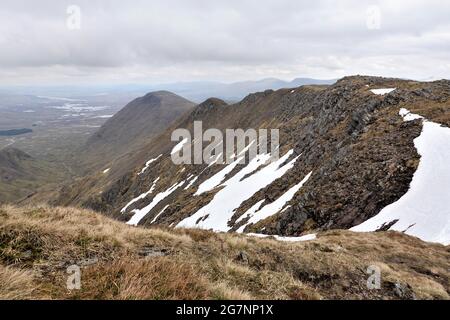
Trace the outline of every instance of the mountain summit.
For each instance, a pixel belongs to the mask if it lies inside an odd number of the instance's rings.
[[[96,167],[96,164],[100,163],[104,165],[105,159],[112,160],[135,150],[166,129],[168,125],[183,114],[191,110],[195,104],[177,95],[167,91],[158,91],[149,93],[142,97],[136,99],[131,102],[105,123],[87,142],[80,152],[88,165]]]

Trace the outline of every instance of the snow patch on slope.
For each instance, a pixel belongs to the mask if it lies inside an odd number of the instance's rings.
[[[397,89],[395,88],[384,88],[380,89],[375,89],[369,90],[373,93],[377,95],[383,95],[388,94],[393,91]]]
[[[240,223],[243,220],[248,217],[250,217],[254,215],[254,213],[258,211],[265,200],[264,199],[259,201],[250,208],[241,216],[236,220],[236,224]],[[240,232],[239,229],[238,232]]]
[[[399,115],[402,116],[404,121],[406,122],[415,120],[420,119],[424,119],[424,117],[420,116],[421,115],[411,113],[410,111],[404,108],[401,108],[399,112]]]
[[[244,148],[239,152],[238,157],[242,155],[243,154],[245,154],[255,142],[255,140],[252,141]]]
[[[199,187],[195,194],[193,194],[197,196],[201,194],[212,190],[219,185],[220,185],[225,178],[239,163],[242,159],[243,158],[239,158],[239,159],[230,164],[214,175],[210,178],[203,182]]]
[[[407,234],[418,237],[425,241],[438,242],[446,245],[450,245],[450,129],[429,121],[424,120],[421,135],[414,140],[415,147],[421,156],[420,162],[411,182],[408,192],[396,202],[386,207],[377,215],[357,226],[351,228],[352,231],[367,232],[377,230],[382,226],[397,220],[390,228],[390,230],[403,231]],[[407,121],[419,119],[417,115],[411,114],[407,109],[401,109],[400,114]]]
[[[291,150],[279,159],[256,171],[260,167],[266,164],[271,158],[270,154],[257,155],[249,164],[223,184],[223,188],[217,192],[211,202],[199,210],[193,215],[181,221],[176,227],[196,227],[218,231],[229,231],[228,223],[229,219],[233,216],[234,212],[243,202],[251,197],[257,192],[285,174],[290,169],[293,167],[298,157],[295,158],[283,166],[279,167],[293,154],[293,150]],[[243,178],[251,173],[254,173],[244,179]]]
[[[150,223],[151,224],[153,224],[159,217],[170,205],[166,205],[153,219]]]
[[[294,242],[309,241],[314,240],[317,238],[316,234],[308,234],[303,236],[297,237],[286,237],[275,235],[269,235],[253,233],[248,233],[247,235],[261,238],[274,237],[276,240],[281,241],[290,242]]]
[[[250,224],[254,224],[275,214],[281,210],[285,206],[287,202],[291,200],[297,192],[309,179],[313,172],[310,172],[303,180],[291,188],[277,199],[273,202],[265,206],[258,211],[251,213],[253,207],[248,210],[244,215],[239,218],[250,217],[248,221],[238,229],[238,232],[242,232]]]
[[[150,164],[158,160],[162,155],[161,153],[159,156],[146,162],[145,166],[138,175],[140,175],[144,173],[145,173],[145,171],[149,168]]]
[[[191,174],[191,176],[190,174],[186,180],[188,182],[189,182],[187,186],[183,189],[186,190],[187,190],[197,181],[198,177],[199,176],[195,176]]]
[[[150,194],[153,192],[157,182],[159,181],[160,177],[158,177],[153,183],[149,191],[146,192],[131,200],[126,206],[121,209],[121,213],[123,213],[133,204],[140,200],[144,199]]]
[[[158,204],[177,189],[182,186],[185,182],[186,181],[182,181],[181,183],[175,184],[165,191],[160,193],[155,196],[150,204],[145,207],[141,209],[136,209],[132,211],[134,214],[131,219],[127,222],[127,224],[132,225],[138,225],[141,220]]]
[[[218,154],[214,159],[214,160],[211,161],[211,163],[209,163],[208,167],[210,167],[218,162],[220,158],[221,160],[223,153]],[[220,161],[223,162],[223,160]]]
[[[183,148],[184,144],[186,144],[188,140],[188,138],[186,138],[184,139],[175,146],[174,147],[171,152],[171,156],[172,155],[178,152]]]

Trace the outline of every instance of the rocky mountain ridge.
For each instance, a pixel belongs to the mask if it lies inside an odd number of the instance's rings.
[[[405,108],[430,120],[448,127],[450,123],[450,81],[440,81],[429,83],[372,77],[357,76],[344,78],[330,86],[305,86],[294,89],[269,90],[249,95],[238,103],[229,105],[218,99],[209,99],[178,120],[165,131],[124,162],[137,164],[134,169],[118,177],[113,174],[121,165],[120,161],[111,168],[112,180],[101,174],[101,178],[88,178],[62,192],[57,204],[78,204],[102,211],[122,221],[129,221],[136,213],[143,217],[137,222],[142,225],[183,226],[211,228],[218,219],[226,219],[226,227],[212,227],[219,231],[240,231],[291,236],[331,229],[351,228],[378,214],[383,208],[398,200],[408,191],[411,181],[420,161],[414,142],[422,130],[422,119],[405,122],[399,114],[400,109]],[[263,176],[267,166],[261,165],[236,180],[247,168],[248,163],[230,168],[218,183],[202,194],[196,194],[200,185],[215,177],[225,169],[226,165],[193,165],[177,166],[172,163],[170,154],[176,142],[170,142],[170,134],[177,127],[191,130],[194,120],[202,120],[204,129],[215,128],[222,130],[229,128],[276,128],[280,130],[280,156],[286,155],[286,159],[275,171],[290,163],[283,174],[261,184],[246,184],[259,174]],[[221,206],[219,199],[224,199],[240,188],[252,189],[248,196],[233,204]],[[143,174],[139,174],[148,161],[156,159]],[[194,215],[202,210],[203,214],[193,222]],[[81,196],[81,188],[86,192]]]

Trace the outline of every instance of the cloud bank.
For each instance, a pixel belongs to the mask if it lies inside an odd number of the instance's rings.
[[[62,1],[43,0],[32,2],[24,0],[3,0],[0,15],[0,84],[112,83],[123,82],[144,82],[148,83],[201,80],[233,81],[266,77],[289,79],[296,77],[336,78],[352,74],[369,74],[420,79],[435,78],[450,78],[450,2],[434,0],[333,1],[329,0],[303,1],[295,0],[237,1],[175,0],[153,1],[83,0]],[[71,4],[80,8],[80,29],[70,29],[66,22],[74,16],[66,11]]]

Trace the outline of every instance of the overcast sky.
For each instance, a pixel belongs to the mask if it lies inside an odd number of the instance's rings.
[[[419,79],[438,78],[450,78],[450,1],[434,0],[385,0],[381,1],[283,0],[260,1],[240,0],[144,0],[38,0],[0,0],[0,85],[33,84],[150,83],[202,80],[232,81],[276,77],[287,80],[297,77],[308,77],[328,79],[354,74],[368,74]],[[79,25],[76,13],[67,14],[68,5],[77,5],[82,13]]]

